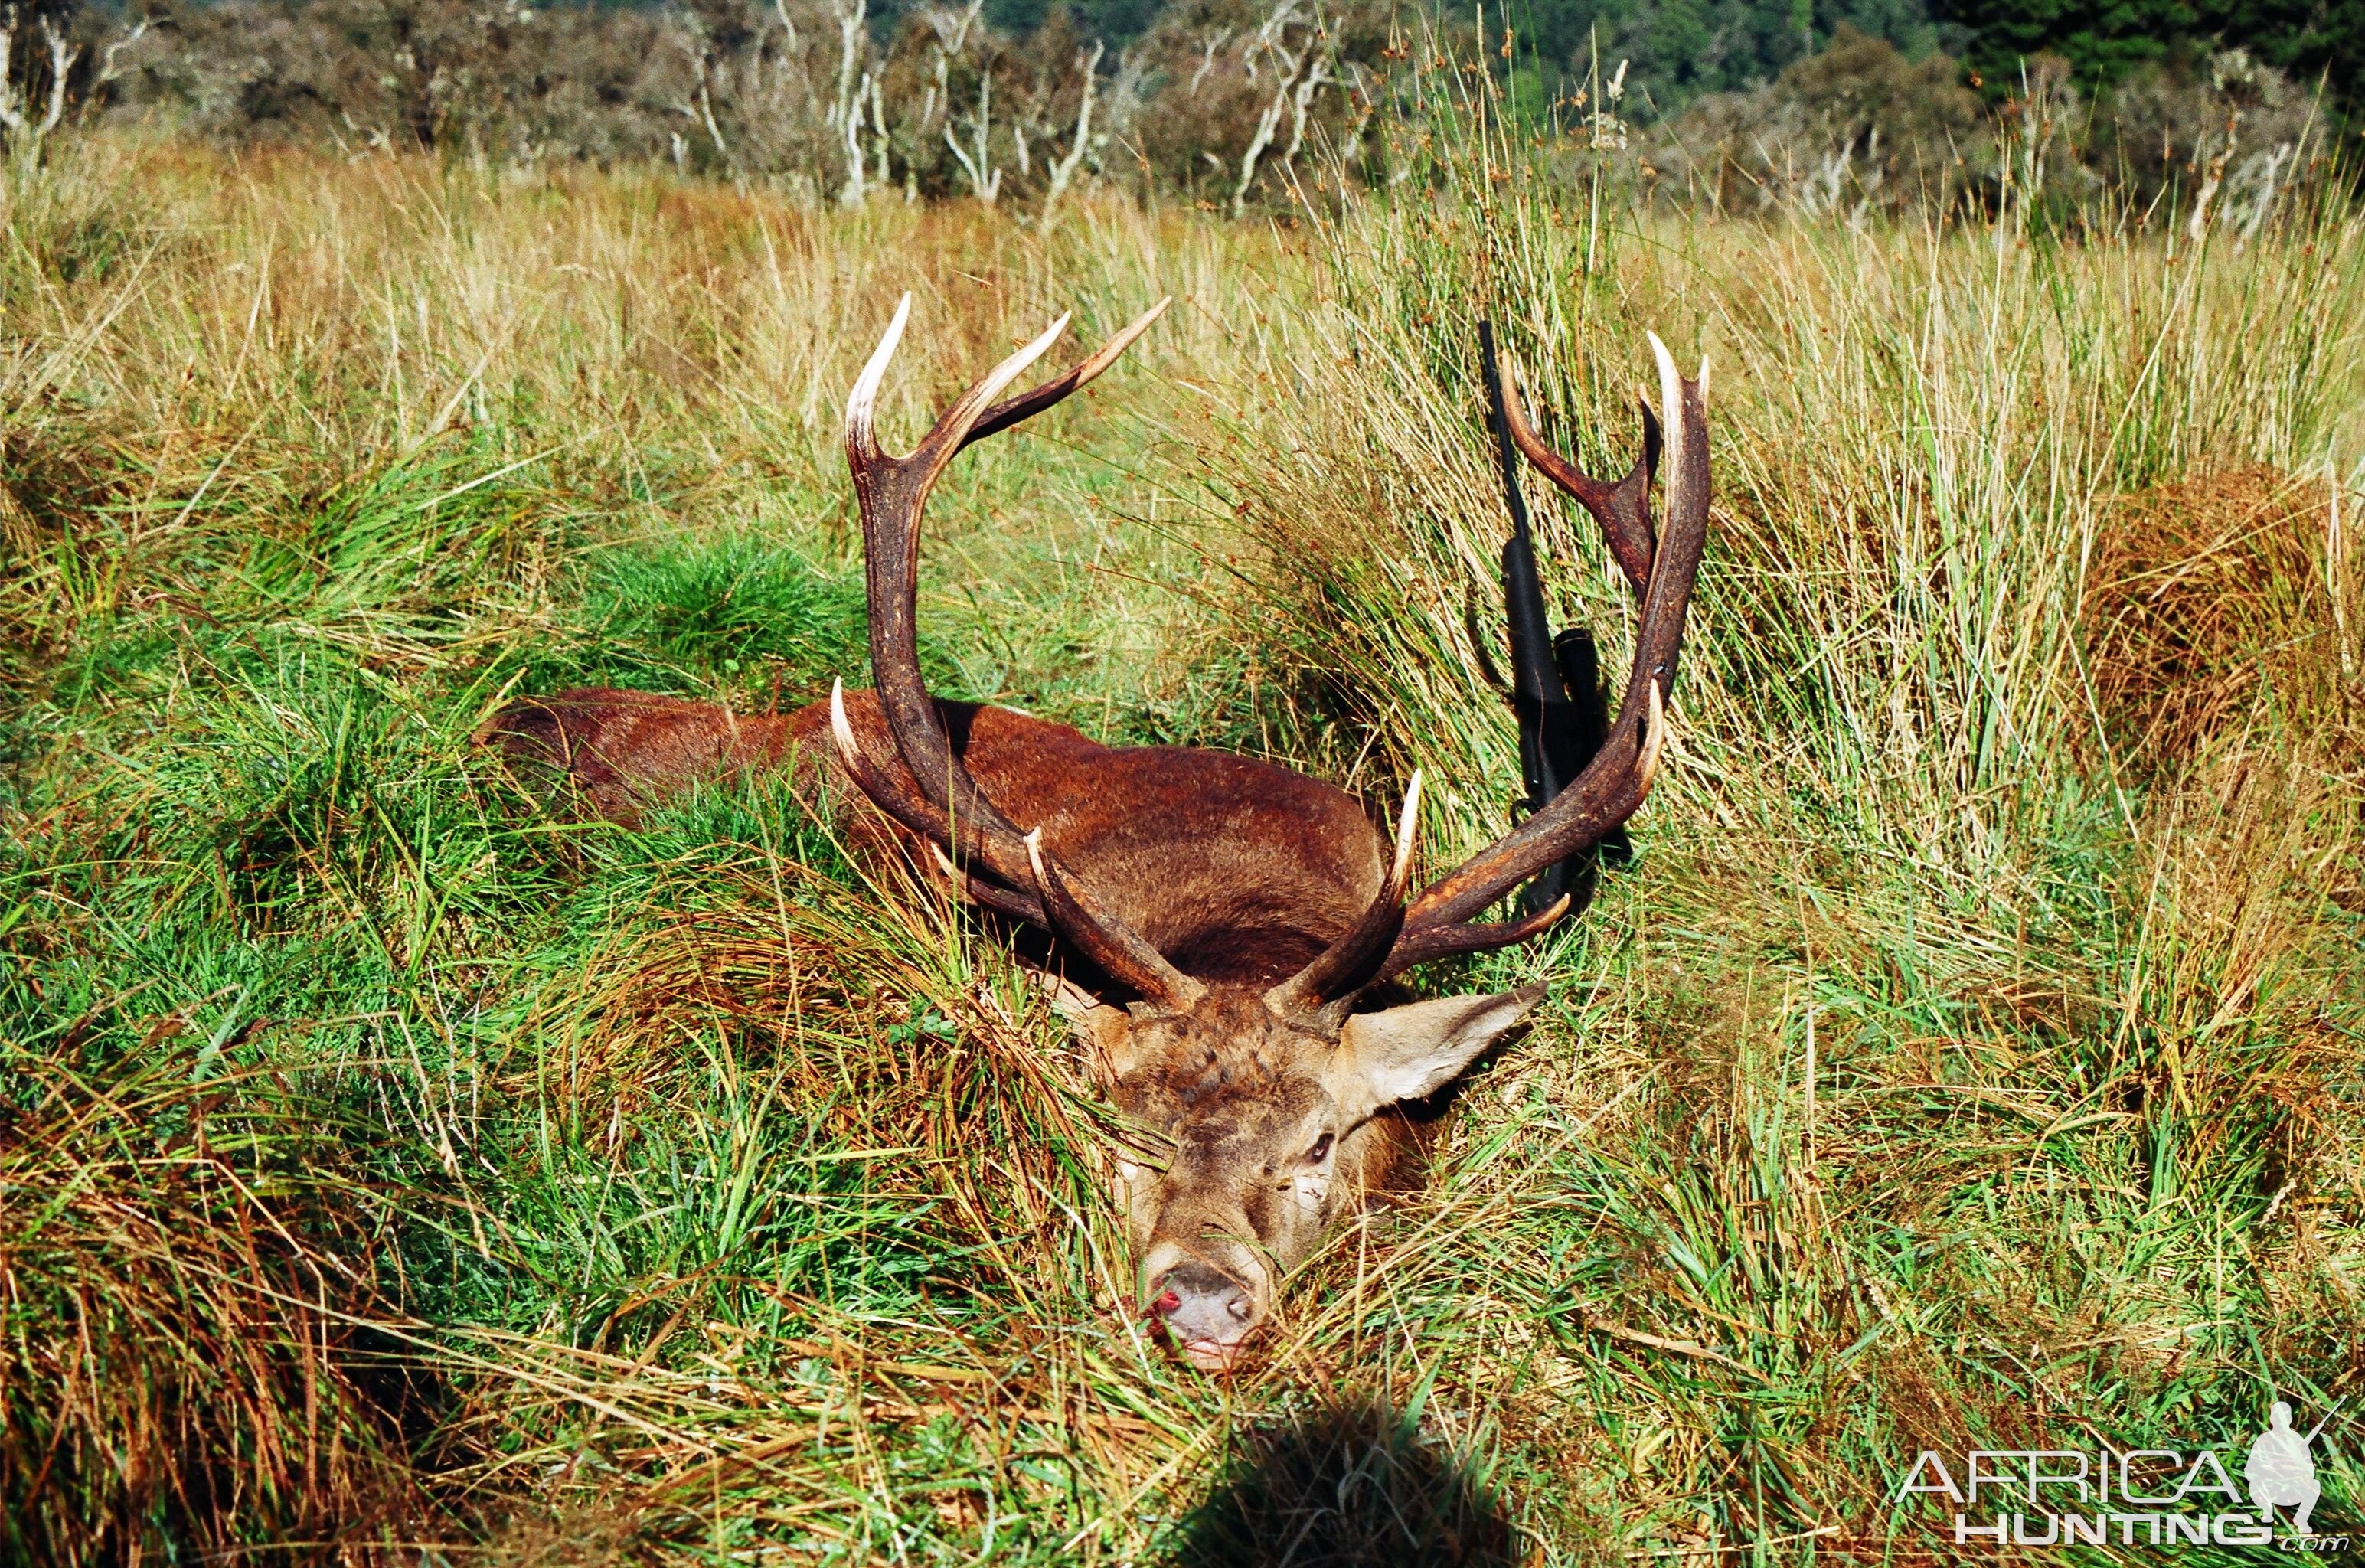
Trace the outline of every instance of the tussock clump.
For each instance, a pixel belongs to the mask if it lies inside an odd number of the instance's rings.
[[[828,1098],[831,1072],[816,1035],[841,1044],[891,1022],[872,1017],[880,1002],[849,987],[836,956],[857,946],[873,946],[845,914],[816,907],[805,868],[782,866],[781,874],[803,883],[793,905],[767,907],[747,879],[756,867],[709,867],[704,876],[724,880],[722,891],[688,875],[663,894],[701,907],[694,916],[671,920],[594,957],[585,972],[555,986],[532,1021],[566,1039],[569,1048],[532,1058],[504,1087],[512,1093],[547,1096],[551,1106],[584,1126],[612,1128],[612,1138],[628,1138],[652,1107],[693,1108],[708,1087],[694,1042],[702,1033],[724,1037],[742,1069],[765,1071],[818,1102]]]
[[[2147,850],[2137,871],[2152,902],[2150,947],[2124,1047],[2140,1068],[2149,1099],[2191,1126],[2181,1136],[2201,1150],[2233,1137],[2246,1122],[2263,1130],[2268,1142],[2259,1159],[2281,1172],[2280,1182],[2352,1182],[2357,1166],[2319,1159],[2348,1145],[2353,1158],[2356,1081],[2327,1046],[2326,1022],[2348,999],[2324,993],[2322,976],[2353,968],[2355,933],[2338,908],[2338,889],[2355,879],[2365,800],[2355,782],[2321,767],[2277,724],[2256,719],[2227,737],[2175,788],[2158,790],[2137,825]]]
[[[12,1560],[72,1564],[135,1561],[177,1549],[224,1554],[267,1542],[414,1534],[424,1505],[407,1465],[405,1427],[420,1423],[431,1391],[396,1341],[371,1329],[388,1316],[371,1282],[370,1259],[383,1245],[385,1211],[338,1140],[308,1125],[319,1109],[278,1097],[269,1079],[193,1081],[187,1066],[85,1078],[55,1062],[12,1053],[18,1110],[0,1124],[0,1544]]]
[[[2083,619],[2095,697],[2113,745],[2146,770],[2174,767],[2208,747],[2265,685],[2287,685],[2328,648],[2312,633],[2327,627],[2324,566],[2328,517],[2326,488],[2266,465],[2236,467],[2125,496],[2103,513],[2089,573]]]
[[[799,700],[825,689],[832,674],[861,668],[865,659],[865,601],[859,572],[827,571],[797,552],[739,536],[697,545],[673,543],[648,550],[604,554],[595,558],[587,602],[607,639],[632,639],[656,658],[677,663],[709,678],[772,689]]]

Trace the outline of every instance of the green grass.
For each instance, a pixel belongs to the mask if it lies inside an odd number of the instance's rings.
[[[488,183],[425,169],[87,144],[9,187],[1,390],[1,1044],[0,1556],[75,1563],[251,1550],[463,1562],[1195,1562],[1915,1561],[1931,1521],[1888,1502],[1917,1448],[2247,1445],[2270,1398],[2355,1399],[2365,1312],[2365,928],[2357,531],[2332,537],[2326,464],[2356,501],[2360,233],[2344,207],[2303,211],[2249,248],[1594,220],[1507,145],[1440,140],[1434,201],[1363,204],[1276,231],[1080,202],[1046,232],[964,208],[822,212],[635,172]],[[1555,434],[1602,472],[1631,453],[1645,328],[1712,360],[1718,508],[1664,778],[1583,922],[1477,976],[1551,980],[1550,1008],[1459,1095],[1425,1192],[1348,1231],[1298,1279],[1271,1354],[1230,1384],[1190,1373],[1126,1321],[1096,1103],[1057,1021],[1008,958],[916,886],[854,863],[779,779],[713,789],[625,830],[549,816],[466,745],[504,697],[597,681],[783,709],[861,669],[861,605],[834,407],[903,286],[923,296],[889,398],[898,430],[1059,308],[1092,337],[1171,290],[1181,308],[1093,395],[962,460],[933,510],[921,617],[934,683],[1128,740],[1199,740],[1281,756],[1383,799],[1418,765],[1433,780],[1425,853],[1439,868],[1504,824],[1517,760],[1464,622],[1491,626],[1499,512],[1472,380],[1474,312],[1496,313]],[[1556,610],[1620,646],[1630,616],[1593,541],[1539,497]],[[2320,1525],[2358,1519],[2359,1443],[2345,1418],[2326,1430]],[[2194,734],[2154,722],[2187,688],[2211,694]]]

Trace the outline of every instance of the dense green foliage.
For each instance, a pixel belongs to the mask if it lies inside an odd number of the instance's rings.
[[[2365,6],[2355,0],[2323,0],[2310,5],[2273,0],[2124,0],[2099,6],[2068,0],[1947,0],[1943,14],[1967,33],[1967,62],[2002,93],[2013,89],[2024,61],[2044,52],[2066,59],[2078,84],[2089,89],[2108,86],[2143,65],[2159,65],[2188,72],[2213,49],[2239,48],[2311,84],[2321,77],[2336,97],[2350,103],[2365,78]]]
[[[1590,78],[1597,57],[1600,75],[1608,76],[1622,60],[1645,103],[1665,112],[1678,110],[1704,93],[1742,91],[1769,81],[1785,67],[1827,46],[1841,27],[1886,39],[1914,60],[1945,49],[1959,52],[1956,37],[1937,24],[1922,0],[1713,0],[1699,4],[1647,0],[1514,0],[1503,12],[1522,46],[1574,78]]]

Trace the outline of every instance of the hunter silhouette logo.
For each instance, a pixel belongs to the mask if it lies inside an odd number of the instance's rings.
[[[2244,1471],[2251,1500],[2270,1523],[2278,1507],[2291,1508],[2290,1527],[2297,1536],[2312,1535],[2309,1516],[2321,1493],[2310,1446],[2331,1418],[2332,1411],[2303,1437],[2293,1430],[2292,1406],[2280,1399],[2271,1407],[2270,1428],[2251,1445]]]

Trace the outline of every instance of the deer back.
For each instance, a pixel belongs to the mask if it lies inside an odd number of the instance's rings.
[[[1207,980],[1269,984],[1305,965],[1369,905],[1386,868],[1385,845],[1354,797],[1328,784],[1255,758],[1191,747],[1109,747],[1068,726],[996,707],[937,700],[936,706],[957,758],[984,791],[1019,819],[1039,825],[1045,845],[1183,971]],[[596,687],[510,703],[480,733],[480,739],[526,768],[563,781],[597,814],[632,825],[647,808],[719,777],[785,770],[822,787],[802,792],[829,807],[860,849],[874,853],[891,845],[926,868],[925,846],[875,809],[847,778],[831,740],[828,705],[816,702],[787,715],[735,714],[718,705]],[[876,698],[863,690],[846,694],[846,713],[858,742],[882,751],[892,743]]]

